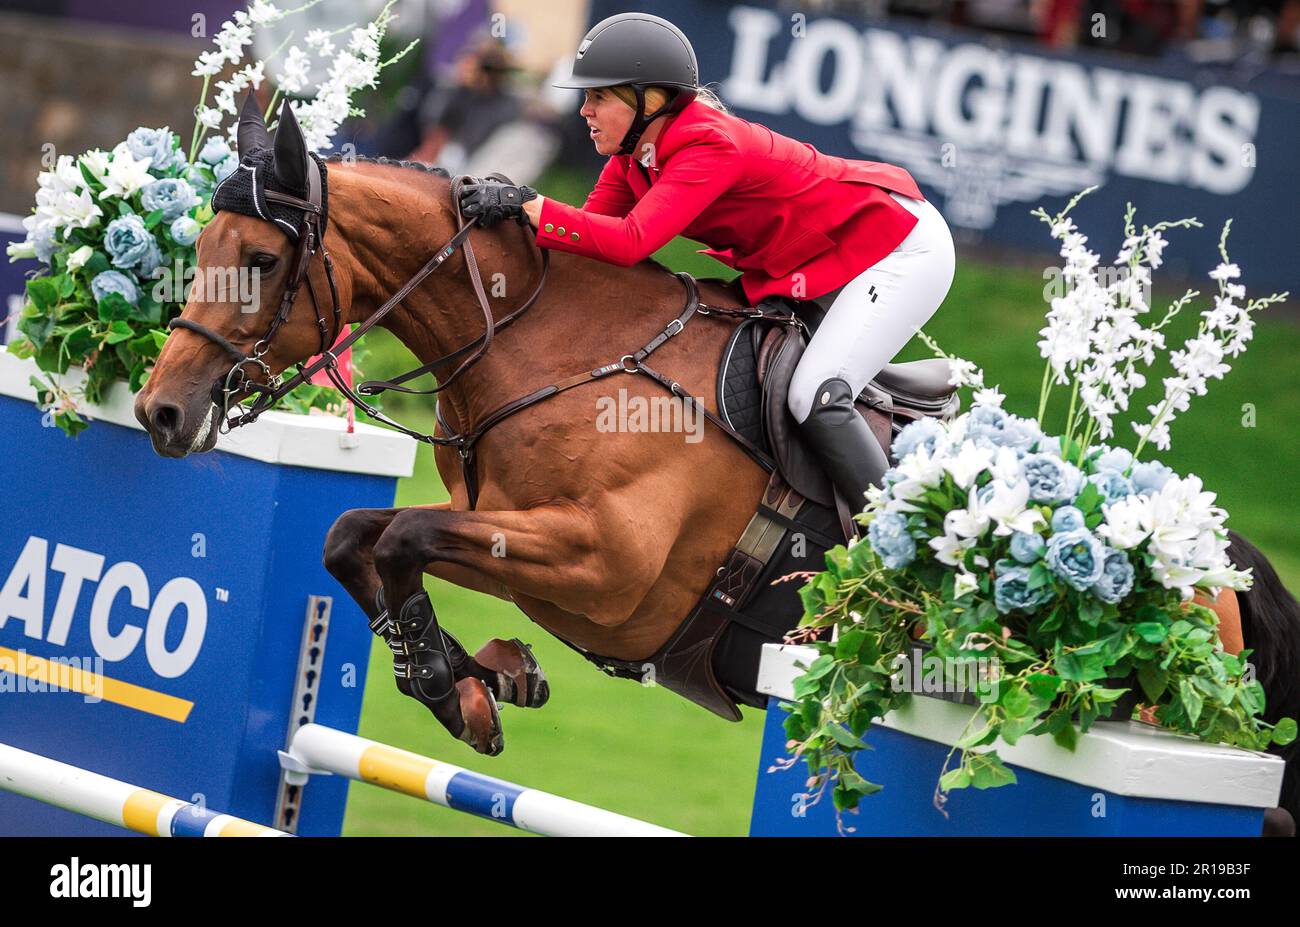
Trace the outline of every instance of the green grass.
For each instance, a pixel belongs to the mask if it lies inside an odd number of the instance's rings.
[[[386,648],[374,647],[361,727],[362,735],[514,781],[699,835],[746,834],[756,776],[762,717],[747,708],[744,722],[732,725],[666,691],[608,678],[530,622],[511,604],[428,578],[426,583],[442,623],[473,650],[492,636],[530,641],[552,684],[552,700],[542,711],[502,708],[507,748],[500,758],[483,758],[450,737],[424,708],[398,694],[391,680],[391,659]],[[1286,487],[1297,461],[1295,422],[1300,414],[1300,397],[1290,384],[1295,357],[1300,355],[1300,330],[1281,317],[1262,318],[1249,351],[1224,381],[1215,381],[1173,427],[1174,449],[1160,457],[1180,472],[1197,472],[1233,516],[1229,523],[1263,548],[1290,586],[1300,589],[1300,556],[1290,545],[1300,504]],[[1011,411],[1035,415],[1042,368],[1035,345],[1044,310],[1041,276],[962,260],[945,305],[925,329],[949,351],[969,358],[985,368],[989,384],[1001,384]],[[344,832],[350,835],[502,835],[515,832],[506,827],[359,784],[351,790]],[[398,506],[446,500],[429,448],[421,445],[414,477],[399,482]],[[366,377],[395,374],[414,365],[411,356],[383,330],[370,334]],[[667,266],[705,276],[722,275],[727,269],[695,253],[696,244],[678,239],[658,255]],[[428,396],[387,398],[385,409],[409,425],[433,428],[433,402]],[[573,202],[582,201],[583,179],[554,174],[540,185],[543,192]],[[1194,313],[1174,326],[1169,339],[1175,346],[1196,327]],[[911,344],[900,357],[904,360],[927,356],[924,345]],[[1235,255],[1249,286],[1250,255]],[[1066,398],[1058,391],[1052,404],[1062,420]],[[1132,448],[1135,443],[1126,423],[1118,440]],[[1254,428],[1242,424],[1247,405],[1254,408]],[[1134,408],[1141,410],[1152,398],[1144,394]]]

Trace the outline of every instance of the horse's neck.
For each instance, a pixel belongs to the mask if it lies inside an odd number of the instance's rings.
[[[639,349],[648,314],[665,324],[682,309],[683,289],[672,275],[652,265],[623,268],[553,251],[546,286],[535,304],[515,322],[495,336],[490,350],[444,391],[458,427],[477,423],[494,409],[548,383]],[[331,174],[331,222],[346,249],[353,284],[348,322],[364,321],[415,274],[454,231],[447,180],[408,169],[368,167]],[[453,258],[423,282],[381,321],[423,364],[472,343],[484,334],[483,314],[462,256]],[[529,235],[509,223],[471,235],[477,262],[494,320],[500,320],[524,302],[537,284],[540,262]],[[439,369],[443,382],[469,354]]]

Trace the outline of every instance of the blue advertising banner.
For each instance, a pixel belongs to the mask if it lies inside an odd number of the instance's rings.
[[[959,240],[1038,251],[1053,250],[1045,228],[1029,211],[1040,204],[1053,213],[1073,194],[1091,185],[1099,187],[1074,213],[1104,260],[1112,260],[1123,239],[1122,220],[1126,202],[1134,203],[1138,224],[1195,216],[1205,229],[1173,233],[1167,269],[1178,275],[1201,276],[1217,264],[1219,231],[1231,216],[1230,252],[1254,287],[1298,288],[1300,235],[1292,216],[1300,200],[1294,152],[1300,147],[1300,82],[1276,74],[1212,69],[1100,52],[1057,53],[1040,45],[973,31],[852,19],[749,3],[696,0],[648,0],[637,7],[672,20],[686,31],[698,55],[702,76],[737,114],[834,155],[894,163],[907,169],[942,211]],[[627,7],[610,0],[594,0],[592,23]]]

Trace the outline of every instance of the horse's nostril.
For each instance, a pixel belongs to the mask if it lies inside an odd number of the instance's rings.
[[[170,439],[179,433],[182,420],[182,414],[180,408],[174,404],[160,403],[150,412],[149,418],[152,429],[159,437]]]

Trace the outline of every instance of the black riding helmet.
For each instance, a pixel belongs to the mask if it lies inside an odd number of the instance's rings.
[[[570,79],[553,85],[560,88],[589,89],[623,85],[630,86],[635,93],[637,104],[632,124],[620,145],[620,154],[631,154],[644,131],[655,118],[677,112],[693,100],[699,87],[697,58],[687,37],[671,22],[648,13],[624,13],[607,18],[593,27],[579,44]],[[647,117],[645,113],[645,89],[650,86],[675,87],[675,92],[659,111]]]

